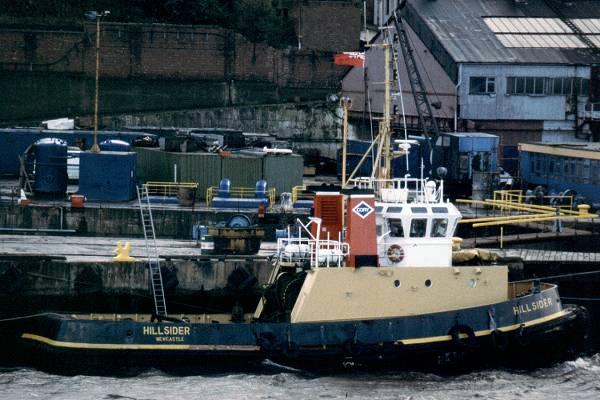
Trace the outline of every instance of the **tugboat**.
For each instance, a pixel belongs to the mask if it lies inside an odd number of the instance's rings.
[[[278,243],[269,282],[253,313],[246,313],[238,306],[229,314],[171,315],[167,313],[158,258],[148,259],[149,277],[155,302],[154,314],[46,314],[0,321],[4,358],[14,354],[17,362],[61,372],[106,371],[113,374],[120,367],[138,366],[142,367],[208,369],[236,369],[269,359],[277,363],[306,369],[339,368],[440,369],[453,372],[499,364],[521,367],[535,366],[573,356],[583,349],[586,335],[585,309],[562,304],[556,285],[532,281],[509,282],[507,265],[452,266],[453,237],[461,215],[458,209],[444,198],[443,180],[389,176],[391,158],[409,150],[409,142],[399,142],[400,151],[392,151],[389,118],[389,71],[386,67],[386,108],[377,139],[378,149],[373,177],[343,180],[343,188],[330,188],[316,193],[312,218],[306,223],[298,222]],[[140,202],[142,221],[153,221],[149,208],[147,217]],[[388,45],[385,58],[390,61]]]
[[[277,363],[303,368],[383,367],[397,369],[479,367],[496,363],[524,366],[571,356],[581,350],[585,334],[583,309],[562,304],[556,286],[535,281],[509,283],[506,265],[452,267],[452,239],[460,214],[453,204],[443,200],[443,184],[424,179],[402,178],[381,180],[358,180],[352,189],[323,191],[316,194],[314,215],[306,225],[299,221],[294,229],[289,228],[287,237],[279,239],[271,280],[252,315],[236,309],[232,314],[172,315],[152,315],[44,314],[20,320],[1,322],[3,333],[10,331],[17,339],[13,344],[15,351],[29,355],[27,363],[38,367],[80,372],[95,368],[114,370],[121,365],[165,368],[184,365],[212,369],[218,365],[236,368],[248,362],[269,359]]]

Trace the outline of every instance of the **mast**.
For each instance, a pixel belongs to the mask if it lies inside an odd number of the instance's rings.
[[[391,170],[392,148],[391,150],[391,118],[390,114],[391,106],[391,74],[390,70],[391,54],[391,43],[386,41],[381,46],[384,52],[384,91],[383,118],[379,124],[379,135],[380,141],[376,158],[374,165],[374,176],[379,179],[390,179],[392,175]]]

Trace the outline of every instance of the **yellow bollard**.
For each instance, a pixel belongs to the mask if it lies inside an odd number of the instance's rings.
[[[131,257],[129,254],[131,249],[131,245],[130,242],[126,242],[124,246],[120,241],[117,241],[117,246],[115,250],[116,256],[112,258],[114,261],[119,262],[129,262],[136,261],[135,258]]]

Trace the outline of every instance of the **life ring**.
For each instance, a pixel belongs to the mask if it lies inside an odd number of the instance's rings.
[[[394,263],[396,263],[400,262],[404,259],[405,255],[404,250],[400,245],[394,244],[388,248],[387,252],[387,256],[390,261]]]
[[[504,351],[508,349],[510,345],[509,337],[508,334],[498,329],[496,329],[491,332],[491,336],[492,344],[494,348],[500,351]]]
[[[452,338],[453,343],[460,348],[475,348],[477,345],[477,340],[474,332],[472,328],[467,325],[461,324],[457,324],[452,327],[448,333]],[[467,335],[467,337],[464,341],[461,337],[461,333]]]

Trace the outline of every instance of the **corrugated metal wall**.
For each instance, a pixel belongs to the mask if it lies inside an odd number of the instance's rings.
[[[172,175],[167,166],[167,153],[161,152],[159,149],[138,147],[134,149],[137,154],[137,178],[140,183],[144,183],[148,181],[172,181]]]
[[[230,179],[232,187],[249,187],[254,188],[258,180],[262,179],[263,174],[262,163],[262,157],[232,154],[231,156],[222,158],[221,162],[222,170],[222,177]]]
[[[232,187],[247,187],[254,188],[258,180],[265,179],[269,188],[275,188],[277,197],[283,192],[291,192],[293,187],[302,184],[303,166],[303,158],[298,155],[265,155],[261,153],[253,154],[236,154],[226,157],[211,153],[174,153],[161,151],[157,149],[141,148],[134,148],[138,155],[137,170],[137,176],[140,183],[151,181],[174,181],[174,165],[177,165],[177,180],[181,182],[195,182],[199,184],[197,196],[201,199],[205,197],[206,191],[209,186],[217,186],[222,178],[230,178]]]
[[[178,181],[183,182],[194,182],[198,183],[198,197],[204,198],[206,191],[209,186],[218,186],[221,176],[221,158],[218,154],[206,153],[166,153],[168,156],[168,161],[171,171],[171,176],[173,173],[173,165],[177,165],[177,169]]]
[[[303,157],[298,155],[269,155],[262,158],[263,168],[263,179],[267,181],[268,187],[276,189],[276,196],[279,197],[284,192],[291,192],[294,186],[302,185],[303,179]]]

